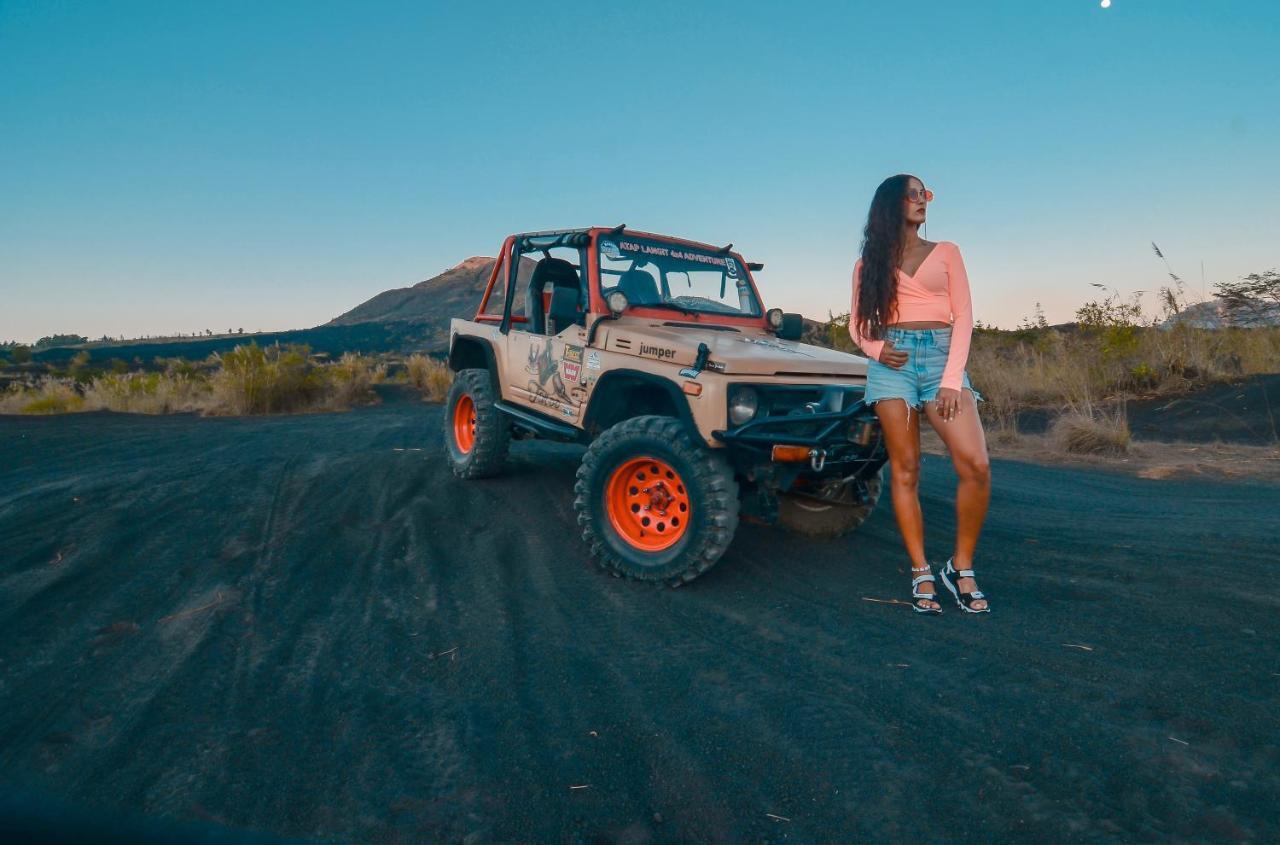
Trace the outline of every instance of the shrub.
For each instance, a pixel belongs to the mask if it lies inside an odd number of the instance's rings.
[[[453,380],[453,375],[447,364],[443,361],[420,354],[413,354],[406,361],[406,367],[411,384],[421,392],[427,401],[440,403],[445,400]]]
[[[46,378],[36,385],[15,385],[0,394],[0,413],[63,413],[73,411],[104,410],[123,413],[155,414],[189,412],[244,414],[347,409],[355,404],[377,401],[371,386],[385,379],[386,367],[370,357],[348,353],[332,364],[316,364],[309,360],[306,347],[259,347],[251,343],[197,365],[179,358],[157,359],[152,363],[164,367],[164,372],[77,372],[73,378]],[[211,376],[206,370],[216,366]]]
[[[155,414],[204,411],[213,405],[208,377],[166,373],[130,373],[105,375],[96,379],[85,388],[85,403],[88,408],[127,413]]]
[[[347,409],[357,404],[364,404],[377,400],[371,385],[384,381],[386,374],[386,364],[376,364],[372,358],[348,351],[336,362],[318,368],[324,377],[326,392],[326,407],[336,410]]]
[[[215,356],[221,366],[211,379],[214,402],[211,411],[232,414],[276,413],[298,410],[316,405],[325,392],[323,380],[308,360],[309,349],[305,346],[274,346],[263,348],[251,343]]]
[[[32,387],[14,384],[0,398],[0,413],[9,414],[56,414],[82,410],[84,406],[84,400],[72,386],[62,381],[46,377],[38,384]]]
[[[1072,409],[1056,418],[1049,428],[1050,439],[1062,451],[1078,454],[1119,455],[1128,453],[1131,438],[1131,434],[1123,407],[1110,414],[1086,406]]]
[[[212,358],[219,367],[211,378],[212,401],[209,409],[210,413],[249,414],[348,409],[351,405],[377,401],[371,387],[385,378],[387,368],[370,357],[347,352],[335,363],[318,364],[310,359],[309,348],[303,345],[259,347],[253,342]]]

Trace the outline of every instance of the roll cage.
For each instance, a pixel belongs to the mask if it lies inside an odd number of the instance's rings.
[[[731,250],[732,245],[721,247],[685,239],[628,229],[623,225],[611,228],[599,227],[540,231],[511,235],[505,241],[487,283],[474,319],[479,323],[499,324],[501,332],[507,333],[513,323],[531,323],[529,316],[511,313],[519,282],[520,258],[542,252],[529,285],[529,302],[533,304],[535,295],[545,297],[533,321],[538,323],[537,314],[550,314],[557,291],[561,292],[558,305],[564,309],[569,298],[563,290],[572,285],[562,264],[554,272],[538,272],[554,261],[568,261],[552,257],[551,250],[576,252],[577,263],[568,262],[577,273],[576,323],[583,324],[587,315],[606,316],[609,312],[601,291],[601,272],[596,244],[601,235],[619,236],[624,232],[642,238],[691,247],[732,256],[743,269],[761,313],[757,316],[726,314],[703,311],[680,314],[680,319],[695,324],[767,328],[763,303],[751,272],[762,269],[762,264],[746,262],[741,255]],[[634,305],[627,309],[627,315],[669,320],[674,316],[671,308]],[[485,313],[490,299],[500,279],[504,280],[505,300],[500,314]],[[546,290],[544,284],[551,284],[552,290]]]

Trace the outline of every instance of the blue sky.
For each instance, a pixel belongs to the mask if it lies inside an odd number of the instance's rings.
[[[1280,62],[1280,3],[1168,0],[1038,0],[1027,2],[648,3],[638,4],[24,2],[0,1],[0,339],[30,340],[53,332],[122,335],[202,330],[298,328],[322,323],[383,289],[411,284],[475,254],[492,254],[509,231],[614,223],[735,245],[767,266],[759,279],[767,303],[815,316],[847,308],[850,275],[871,195],[882,178],[902,170],[918,174],[935,190],[927,237],[958,242],[967,261],[978,319],[1011,327],[1040,301],[1050,321],[1066,321],[1100,282],[1128,291],[1154,288],[1165,280],[1152,240],[1198,293],[1202,260],[1208,284],[1280,265]]]

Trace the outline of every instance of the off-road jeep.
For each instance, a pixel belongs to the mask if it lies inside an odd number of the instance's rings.
[[[613,574],[679,585],[706,571],[726,552],[741,514],[813,535],[838,536],[864,522],[879,498],[886,454],[876,416],[863,402],[867,359],[800,342],[801,316],[763,308],[752,274],[763,266],[745,262],[731,246],[720,247],[618,227],[531,232],[506,238],[474,318],[451,320],[449,364],[455,375],[443,418],[447,456],[457,477],[471,479],[499,474],[512,439],[539,437],[589,444],[577,473],[575,507],[584,538],[597,561]]]

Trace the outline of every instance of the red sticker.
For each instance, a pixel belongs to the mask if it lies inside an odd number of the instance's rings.
[[[578,380],[580,371],[580,364],[568,361],[562,361],[562,370],[564,379],[575,382]]]

